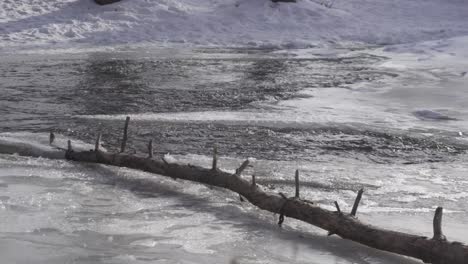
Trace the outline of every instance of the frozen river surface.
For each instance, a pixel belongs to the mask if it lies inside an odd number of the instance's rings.
[[[433,212],[437,206],[445,207],[444,230],[449,239],[467,243],[468,197],[468,143],[465,138],[468,128],[466,65],[448,68],[444,66],[403,68],[383,52],[344,49],[327,52],[310,50],[307,54],[296,55],[270,50],[193,49],[39,55],[4,56],[0,62],[0,112],[3,118],[0,124],[0,142],[25,142],[47,146],[49,132],[54,131],[60,139],[71,138],[76,146],[92,143],[98,133],[102,133],[105,149],[114,150],[118,148],[125,116],[131,116],[129,149],[144,153],[148,139],[153,139],[156,153],[161,156],[168,153],[180,162],[209,166],[211,149],[215,143],[219,148],[221,169],[234,170],[245,158],[254,157],[257,161],[245,176],[255,173],[259,183],[284,193],[292,193],[294,171],[299,168],[303,182],[302,196],[330,209],[336,199],[344,210],[350,210],[357,190],[363,187],[366,191],[359,212],[360,219],[382,227],[431,236]],[[226,191],[191,183],[177,181],[130,170],[13,155],[0,155],[0,255],[5,263],[341,263],[420,263],[413,260],[377,251],[334,237],[327,237],[324,231],[287,218],[283,230],[276,227],[277,216],[256,209]]]

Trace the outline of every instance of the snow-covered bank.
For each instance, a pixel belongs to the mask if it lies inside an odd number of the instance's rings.
[[[5,0],[0,3],[0,49],[7,50],[43,46],[59,48],[139,44],[149,44],[180,43],[194,45],[282,47],[306,47],[331,42],[354,41],[377,44],[399,43],[442,38],[464,34],[468,34],[468,3],[463,0],[414,0],[410,1],[396,0],[391,1],[383,0],[370,1],[366,0],[335,1],[331,8],[324,7],[319,0],[301,0],[294,4],[288,3],[273,3],[268,0],[173,0],[153,1],[141,0],[125,1],[107,6],[98,6],[91,0],[59,0],[41,1],[37,0],[21,1]]]

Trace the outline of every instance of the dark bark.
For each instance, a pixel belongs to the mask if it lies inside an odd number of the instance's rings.
[[[126,119],[125,123],[124,130],[123,138],[121,144],[121,152],[125,152],[127,140],[128,140],[128,127],[130,119],[131,118],[127,116]]]

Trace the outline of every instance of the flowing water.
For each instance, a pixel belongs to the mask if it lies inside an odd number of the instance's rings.
[[[254,166],[246,171],[245,178],[255,172],[259,183],[273,190],[292,194],[294,170],[299,168],[302,182],[301,196],[332,210],[334,201],[338,201],[343,210],[349,210],[359,188],[366,190],[359,212],[361,219],[380,226],[430,236],[433,212],[436,205],[445,207],[444,228],[449,239],[468,242],[466,232],[468,185],[466,161],[468,145],[464,137],[468,127],[466,120],[464,81],[452,72],[399,71],[378,67],[390,59],[361,50],[345,50],[305,58],[271,50],[204,49],[174,50],[5,56],[0,61],[0,109],[3,119],[0,123],[0,139],[47,145],[50,130],[62,138],[70,138],[76,146],[93,142],[98,133],[102,133],[103,146],[109,150],[118,150],[125,116],[131,116],[129,151],[144,155],[148,140],[153,138],[156,156],[169,154],[180,162],[209,166],[213,145],[218,147],[221,168],[232,172],[246,157],[256,158]],[[0,155],[0,252],[5,263],[417,263],[412,260],[380,252],[334,237],[328,238],[323,231],[289,219],[282,230],[276,226],[277,216],[257,210],[226,191],[169,179],[131,170],[14,155]]]

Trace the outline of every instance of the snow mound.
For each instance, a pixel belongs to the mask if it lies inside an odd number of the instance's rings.
[[[354,41],[377,44],[400,43],[449,37],[468,33],[468,3],[463,0],[414,0],[410,1],[398,0],[352,0],[346,1],[338,0],[329,8],[322,4],[327,1],[311,0],[300,0],[296,3],[273,3],[268,0],[166,0],[155,1],[141,0],[126,0],[112,5],[98,6],[91,0],[30,0],[26,1],[2,0],[0,4],[0,49],[6,50],[50,46],[58,48],[136,44],[151,44],[178,43],[194,45],[277,47],[288,48],[308,47],[321,43],[344,41]]]

